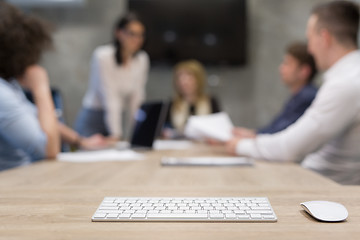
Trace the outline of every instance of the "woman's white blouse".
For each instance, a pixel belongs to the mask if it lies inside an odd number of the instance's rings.
[[[89,109],[104,110],[105,114],[105,123],[109,131],[111,136],[118,137],[122,137],[122,112],[127,109],[130,113],[129,121],[133,118],[139,106],[145,97],[145,87],[147,80],[149,65],[149,58],[146,52],[142,51],[138,52],[127,64],[118,65],[115,60],[115,48],[111,45],[105,45],[95,49],[92,59],[88,90],[83,101],[83,106]]]

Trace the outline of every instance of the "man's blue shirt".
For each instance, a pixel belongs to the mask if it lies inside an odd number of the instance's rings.
[[[317,88],[309,83],[303,87],[297,94],[293,95],[285,105],[281,113],[268,125],[258,130],[256,134],[272,134],[283,130],[295,122],[301,117],[306,110],[311,104],[315,97],[317,92]]]

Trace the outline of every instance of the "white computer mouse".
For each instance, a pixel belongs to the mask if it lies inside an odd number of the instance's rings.
[[[304,202],[300,204],[304,209],[304,210],[317,220],[329,222],[335,222],[344,221],[348,216],[348,212],[347,210],[342,204],[334,202],[326,201],[307,201],[309,202]]]

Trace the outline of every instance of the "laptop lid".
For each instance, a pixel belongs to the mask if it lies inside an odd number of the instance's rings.
[[[156,101],[152,102],[147,102],[143,103],[137,112],[135,118],[135,122],[130,143],[132,147],[151,148],[153,147],[153,143],[157,136],[159,135],[164,123],[166,116],[168,108],[168,104],[162,101]]]

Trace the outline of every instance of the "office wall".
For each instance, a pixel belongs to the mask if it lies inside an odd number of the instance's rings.
[[[229,112],[235,124],[250,127],[258,127],[268,122],[281,108],[288,95],[287,90],[282,86],[278,73],[278,66],[282,59],[284,47],[291,41],[305,39],[305,31],[307,18],[313,5],[327,0],[248,0],[248,17],[249,21],[248,30],[248,64],[243,67],[213,67],[208,69],[210,87],[209,91],[219,98],[225,110]],[[49,71],[52,85],[61,89],[65,99],[67,122],[72,124],[81,105],[81,101],[87,87],[89,62],[93,49],[98,45],[109,42],[114,19],[126,10],[126,1],[112,0],[89,0],[83,8],[39,9],[33,9],[29,10],[53,22],[57,28],[54,34],[56,50],[45,55],[42,63]],[[171,69],[162,67],[151,68],[147,88],[147,99],[153,99],[166,98],[172,95],[172,74]]]

